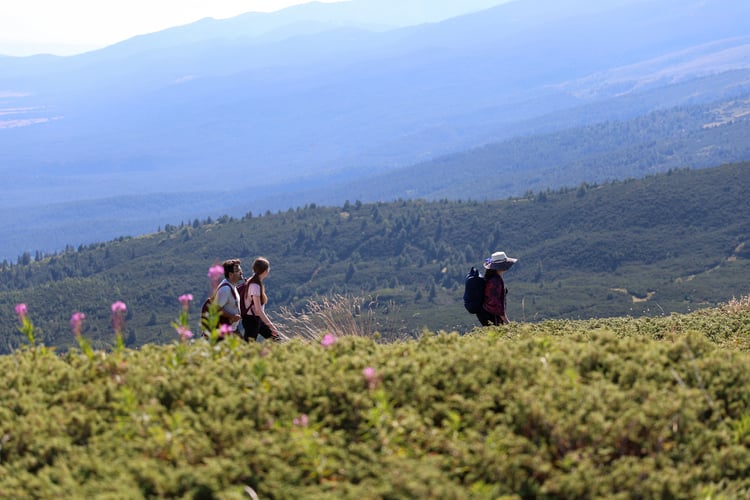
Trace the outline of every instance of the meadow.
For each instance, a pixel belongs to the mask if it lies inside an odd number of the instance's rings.
[[[191,318],[189,297],[180,297],[184,307],[173,324],[174,342],[127,349],[119,338],[126,305],[112,304],[114,347],[108,350],[93,349],[80,332],[86,317],[71,317],[71,329],[78,346],[63,353],[35,342],[33,319],[20,303],[16,312],[27,343],[0,359],[5,380],[0,391],[0,498],[19,498],[720,498],[747,497],[750,487],[750,298],[734,299],[716,308],[659,317],[557,320],[476,329],[466,334],[426,330],[416,337],[385,341],[377,333],[377,318],[345,313],[354,302],[338,301],[336,307],[309,307],[307,321],[289,324],[287,342],[249,344],[215,330],[209,339],[188,336]]]

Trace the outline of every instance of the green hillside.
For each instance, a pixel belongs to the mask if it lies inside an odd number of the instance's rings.
[[[322,334],[275,345],[246,344],[241,341],[178,343],[173,331],[170,344],[106,352],[74,349],[61,356],[40,346],[22,348],[0,358],[4,379],[0,392],[0,498],[199,498],[203,499],[396,498],[698,498],[726,499],[747,498],[750,490],[750,302],[747,297],[718,308],[654,318],[519,323],[473,331],[470,335],[425,332],[419,339],[384,344],[344,333],[321,342]]]
[[[129,346],[167,342],[175,335],[170,325],[179,310],[178,296],[190,292],[199,300],[208,294],[206,274],[211,265],[228,257],[241,257],[247,271],[253,258],[262,254],[271,260],[271,274],[267,281],[270,313],[281,316],[283,306],[300,312],[310,302],[337,295],[359,298],[377,310],[385,338],[415,336],[423,329],[466,332],[478,324],[462,307],[463,277],[469,268],[497,249],[521,259],[507,275],[510,320],[529,322],[557,318],[578,319],[618,316],[656,316],[706,307],[746,294],[750,259],[750,163],[699,170],[676,170],[642,179],[533,193],[523,198],[489,201],[405,201],[371,204],[353,202],[337,207],[306,206],[280,213],[250,214],[238,220],[228,216],[212,221],[185,221],[153,234],[85,246],[52,256],[26,255],[13,264],[4,262],[0,271],[0,327],[3,353],[24,342],[16,331],[15,304],[26,303],[35,320],[39,341],[62,348],[74,345],[67,321],[76,310],[87,314],[86,333],[96,347],[113,346],[109,314],[113,301],[124,301],[129,309],[124,335]]]

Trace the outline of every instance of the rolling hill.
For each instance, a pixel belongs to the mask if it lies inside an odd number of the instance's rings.
[[[748,239],[750,232],[750,165],[743,163],[707,169],[682,169],[638,179],[527,193],[526,197],[489,201],[402,201],[366,204],[355,200],[338,207],[309,205],[275,213],[246,213],[241,219],[225,216],[215,220],[195,220],[168,226],[158,233],[88,245],[50,256],[25,255],[18,264],[3,263],[0,272],[0,331],[4,332],[3,350],[19,345],[21,334],[12,335],[17,322],[13,312],[15,304],[27,303],[38,330],[38,339],[50,345],[69,346],[74,342],[66,323],[75,310],[87,314],[87,335],[99,346],[112,345],[108,306],[118,299],[128,304],[127,334],[130,345],[167,341],[175,336],[170,325],[179,311],[178,296],[190,292],[198,301],[208,294],[206,271],[217,260],[238,256],[247,264],[260,254],[271,259],[272,272],[267,283],[272,315],[295,314],[312,302],[339,295],[368,299],[384,320],[383,335],[417,335],[421,328],[467,331],[477,325],[476,319],[463,310],[462,299],[464,273],[498,248],[521,259],[508,274],[510,320],[519,321],[590,318],[632,315],[656,316],[694,310],[747,295]]]

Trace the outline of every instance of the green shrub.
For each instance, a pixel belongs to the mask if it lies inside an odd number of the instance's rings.
[[[199,341],[86,354],[76,349],[61,355],[40,346],[23,347],[0,359],[5,380],[0,390],[0,498],[148,498],[152,497],[247,498],[250,489],[261,498],[739,498],[750,493],[750,354],[748,350],[750,311],[715,310],[658,318],[544,322],[475,330],[467,335],[426,332],[417,339],[383,344],[365,336],[295,339],[279,345]]]

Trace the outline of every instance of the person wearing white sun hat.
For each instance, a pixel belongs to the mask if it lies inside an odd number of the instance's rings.
[[[502,276],[518,259],[508,257],[502,250],[494,253],[484,261],[485,275],[485,293],[482,311],[477,313],[477,317],[483,326],[508,324],[509,320],[506,313],[506,297],[507,291]]]

